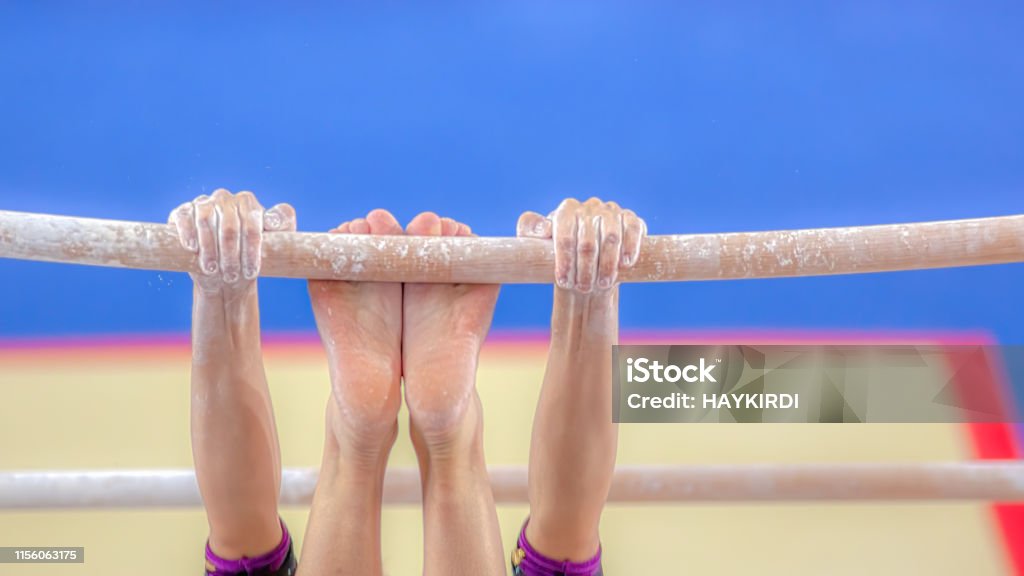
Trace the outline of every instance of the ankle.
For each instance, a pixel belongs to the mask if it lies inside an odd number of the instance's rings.
[[[469,398],[443,413],[417,411],[410,405],[410,436],[419,460],[434,462],[440,465],[456,464],[478,460],[482,460],[483,454],[482,408],[477,394],[474,390]]]
[[[382,425],[371,430],[364,428],[354,428],[345,424],[333,399],[329,404],[327,419],[327,431],[325,443],[324,463],[336,465],[340,470],[353,469],[360,473],[370,473],[383,472],[398,433],[398,424],[396,419],[386,426]]]

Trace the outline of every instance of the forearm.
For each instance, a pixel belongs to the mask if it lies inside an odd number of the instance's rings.
[[[211,530],[211,544],[217,553],[226,557],[259,554],[277,545],[281,537],[277,514],[277,504],[280,487],[280,456],[271,403],[261,356],[257,298],[255,288],[237,299],[205,295],[196,290],[193,309],[193,347],[191,411],[192,446],[199,487],[206,507]]]
[[[598,545],[598,526],[614,471],[617,443],[617,425],[612,422],[611,349],[618,339],[617,290],[586,295],[563,291],[557,292],[548,363],[534,421],[529,470],[531,517],[528,533],[531,542],[546,554],[578,560],[587,559],[595,553]]]

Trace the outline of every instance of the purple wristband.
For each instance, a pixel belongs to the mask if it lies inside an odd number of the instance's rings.
[[[262,572],[272,572],[278,570],[286,559],[291,545],[290,535],[285,524],[281,520],[282,537],[281,542],[274,549],[269,552],[253,558],[245,557],[234,560],[223,559],[214,553],[207,541],[206,552],[206,576],[221,576],[237,574],[256,574]]]
[[[519,535],[517,549],[513,553],[513,566],[515,570],[514,574],[520,574],[527,576],[599,576],[601,572],[601,548],[599,547],[594,557],[584,562],[573,562],[566,560],[559,561],[546,557],[531,546],[526,537],[526,525],[524,525]]]

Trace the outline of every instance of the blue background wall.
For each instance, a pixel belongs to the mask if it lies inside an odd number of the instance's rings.
[[[324,230],[376,207],[389,207],[404,221],[426,208],[467,221],[482,235],[509,235],[521,210],[548,211],[567,195],[610,197],[646,216],[652,234],[849,225],[1024,213],[1024,5],[1016,2],[865,2],[717,3],[553,3],[293,5],[9,2],[0,6],[0,209],[160,221],[180,202],[218,187],[254,190],[265,204],[288,200],[297,208],[302,230]],[[1019,297],[1024,286],[1024,265],[848,277],[634,286],[624,288],[624,319],[630,327],[694,328],[985,329],[1005,342],[1024,343]],[[186,331],[189,321],[189,281],[184,275],[0,261],[0,336]],[[271,329],[312,329],[303,282],[279,280],[263,283],[264,325]],[[508,287],[500,301],[496,327],[544,327],[550,299],[547,287]]]

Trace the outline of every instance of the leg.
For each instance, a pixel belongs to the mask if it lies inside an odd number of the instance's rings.
[[[324,454],[304,544],[300,574],[377,575],[382,573],[381,542],[381,515],[383,482],[386,463],[397,433],[397,416],[400,404],[402,305],[402,288],[401,284],[309,281],[309,289],[318,328],[328,358],[332,387],[328,408]],[[391,235],[404,233],[397,222],[387,211],[375,210],[365,218],[343,224],[332,232]]]
[[[498,286],[472,285],[406,284],[404,299],[403,364],[412,438],[419,462],[423,487],[425,544],[424,574],[441,576],[505,574],[499,528],[482,446],[483,414],[475,384],[478,355],[488,330],[499,290]],[[469,236],[472,232],[464,225],[426,212],[416,217],[406,229],[409,235]]]

